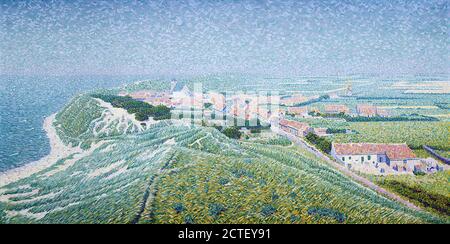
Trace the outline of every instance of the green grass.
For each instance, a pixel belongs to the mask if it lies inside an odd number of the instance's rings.
[[[450,217],[450,189],[449,185],[450,179],[450,171],[441,172],[420,176],[411,175],[375,177],[375,182],[380,185],[400,194],[409,199],[420,206],[440,214],[447,217]]]
[[[64,143],[68,144],[72,144],[73,146],[77,146],[83,142],[88,142],[88,140],[91,136],[90,130],[91,128],[91,122],[96,119],[101,117],[102,113],[104,109],[100,107],[96,101],[87,95],[81,95],[76,97],[55,116],[56,121],[54,124],[56,128],[58,134]]]
[[[326,118],[295,118],[291,117],[290,119],[292,119],[300,122],[304,122],[308,123],[311,127],[316,128],[323,128],[340,129],[344,129],[349,128],[350,124],[350,123],[345,121],[344,119]]]
[[[337,134],[333,136],[334,142],[367,142],[390,143],[406,143],[415,149],[420,149],[424,144],[445,151],[450,151],[450,147],[447,140],[450,138],[450,122],[442,122],[361,122],[349,123],[349,128],[359,133],[355,134]]]

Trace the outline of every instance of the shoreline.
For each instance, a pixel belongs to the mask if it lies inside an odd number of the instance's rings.
[[[50,149],[50,153],[42,158],[36,161],[31,162],[19,167],[0,173],[0,187],[4,187],[4,186],[24,178],[28,177],[45,169],[49,167],[55,163],[60,159],[68,156],[74,153],[78,153],[82,151],[79,147],[76,148],[67,146],[63,143],[57,134],[56,130],[53,124],[55,120],[56,113],[54,113],[44,119],[43,128],[45,130],[47,138],[49,139]]]

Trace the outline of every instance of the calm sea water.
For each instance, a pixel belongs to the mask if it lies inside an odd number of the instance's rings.
[[[144,77],[116,77],[94,76],[90,77],[86,76],[78,77],[26,77],[0,76],[0,171],[5,171],[39,159],[48,154],[50,150],[49,142],[42,127],[44,118],[53,113],[58,111],[75,95],[83,92],[100,88],[108,88],[115,87],[141,79]]]

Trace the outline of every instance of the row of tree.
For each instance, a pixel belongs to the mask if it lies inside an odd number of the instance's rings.
[[[95,94],[91,96],[100,99],[111,104],[113,107],[126,109],[128,113],[133,114],[138,121],[143,121],[148,120],[151,116],[155,120],[162,120],[171,118],[171,113],[169,108],[163,105],[153,106],[145,102],[136,100],[129,96],[121,96],[101,94]]]

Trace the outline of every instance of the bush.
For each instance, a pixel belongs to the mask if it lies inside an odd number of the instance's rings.
[[[182,203],[175,203],[173,207],[173,208],[176,212],[177,213],[182,213],[180,212],[184,211],[184,207]]]
[[[254,178],[254,174],[251,172],[242,168],[238,168],[240,169],[234,169],[230,172],[237,178],[241,178],[242,176],[246,176],[250,178]]]
[[[239,128],[234,126],[233,127],[229,127],[225,128],[222,132],[224,134],[228,137],[234,139],[240,139],[240,138],[242,134],[239,130]]]
[[[226,211],[226,209],[222,204],[216,203],[214,203],[209,205],[209,214],[214,218],[215,218],[219,217],[221,213]]]
[[[385,181],[382,185],[386,186],[386,187],[395,191],[402,195],[407,197],[422,204],[423,206],[431,208],[435,210],[448,216],[450,215],[450,207],[448,197],[444,195],[428,192],[424,189],[419,186],[410,186],[404,183],[395,181]]]
[[[266,205],[262,208],[261,213],[264,217],[267,217],[275,213],[276,212],[276,208],[274,206],[270,205]]]
[[[190,215],[186,215],[188,216],[185,216],[184,220],[185,224],[195,224],[193,217]]]
[[[291,215],[290,219],[291,223],[296,223],[300,221],[301,219],[299,216]]]
[[[331,217],[335,219],[340,223],[342,223],[344,222],[346,218],[344,214],[338,211],[331,209],[327,208],[315,207],[310,207],[307,212],[308,212],[309,215],[315,215],[323,217]]]
[[[104,95],[102,94],[95,94],[91,97],[97,98],[109,103],[114,107],[126,109],[129,114],[135,114],[135,118],[139,121],[143,121],[147,120],[151,117],[156,120],[162,120],[171,118],[171,113],[169,108],[163,105],[153,106],[145,102],[141,101],[135,100],[129,96]]]
[[[219,180],[219,184],[224,185],[228,184],[229,182],[229,180],[225,178],[222,178]]]
[[[317,135],[311,132],[306,135],[306,140],[313,144],[317,146],[317,148],[324,152],[329,153],[330,153],[332,145],[332,142],[325,138],[317,136]]]

